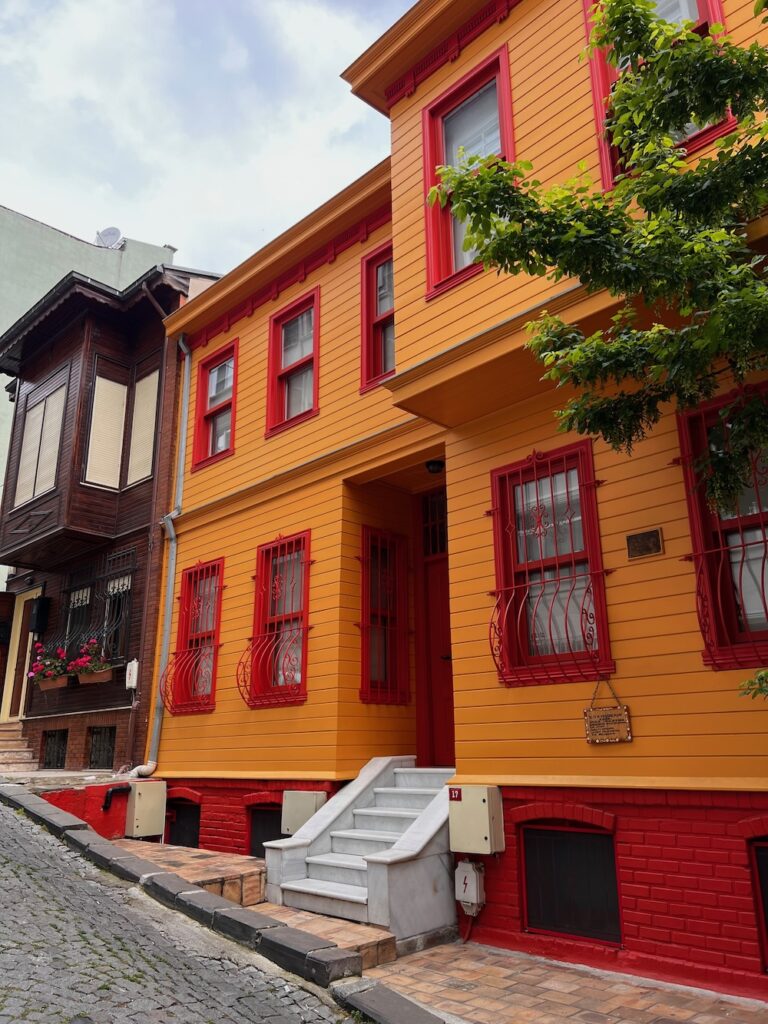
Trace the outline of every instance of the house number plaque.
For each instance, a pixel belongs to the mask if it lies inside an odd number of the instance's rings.
[[[629,708],[625,705],[601,707],[589,707],[584,710],[584,715],[587,743],[596,744],[631,742],[632,738]]]

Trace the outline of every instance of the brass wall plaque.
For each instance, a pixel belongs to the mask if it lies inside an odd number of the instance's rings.
[[[663,543],[662,532],[660,528],[656,528],[651,530],[628,535],[626,537],[628,559],[634,559],[659,554],[663,552]]]
[[[631,724],[629,708],[625,705],[584,708],[584,715],[587,743],[594,744],[632,742]]]

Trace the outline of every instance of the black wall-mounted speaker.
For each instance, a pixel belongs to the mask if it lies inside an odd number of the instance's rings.
[[[36,634],[41,634],[45,632],[48,623],[51,598],[42,596],[33,599],[29,620],[29,632]]]

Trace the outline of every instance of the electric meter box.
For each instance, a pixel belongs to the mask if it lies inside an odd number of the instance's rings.
[[[159,781],[141,781],[131,782],[131,788],[128,798],[125,833],[126,837],[131,838],[162,836],[165,831],[166,805],[166,782]]]
[[[468,854],[491,854],[504,851],[505,847],[502,798],[500,788],[492,786],[465,785],[449,787],[449,834],[451,851]]]
[[[293,835],[326,803],[327,797],[326,792],[310,791],[285,791],[283,795],[281,826],[281,833],[288,836]]]
[[[471,916],[477,916],[485,903],[484,878],[484,865],[464,860],[458,862],[455,872],[455,898],[461,905],[465,913]]]

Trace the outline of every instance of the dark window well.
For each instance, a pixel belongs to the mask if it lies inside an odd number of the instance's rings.
[[[762,913],[763,929],[763,936],[768,940],[768,839],[762,839],[756,843],[753,848],[760,908]],[[768,946],[765,951],[765,956],[768,957]]]
[[[250,810],[250,855],[257,857],[265,857],[264,843],[270,841],[284,838],[281,829],[282,809],[278,806],[265,805],[264,807],[255,807]]]
[[[601,833],[539,827],[525,827],[522,834],[525,871],[526,924],[528,929],[580,936],[615,943],[621,942],[620,923],[613,836]]]
[[[43,731],[42,738],[41,767],[48,769],[61,769],[65,768],[68,734],[68,729]]]
[[[167,810],[168,830],[168,844],[194,848],[199,848],[200,826],[200,805],[179,801],[169,801]]]
[[[89,728],[89,759],[88,768],[93,769],[112,769],[114,765],[115,754],[116,726],[104,726]]]

